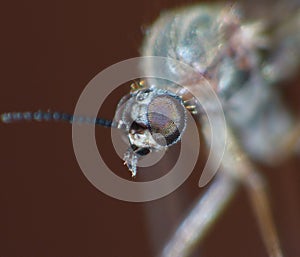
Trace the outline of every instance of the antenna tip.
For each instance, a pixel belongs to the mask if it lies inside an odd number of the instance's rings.
[[[0,118],[3,123],[7,123],[11,122],[11,117],[12,119],[11,115],[12,117],[11,113],[3,113],[2,115],[1,113],[1,118]]]

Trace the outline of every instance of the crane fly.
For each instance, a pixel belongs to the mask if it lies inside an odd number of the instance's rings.
[[[218,175],[192,210],[184,219],[162,251],[161,256],[188,256],[196,243],[202,239],[227,203],[232,197],[238,184],[245,185],[259,225],[264,244],[270,257],[284,257],[273,219],[263,177],[251,160],[267,163],[286,158],[290,154],[296,153],[299,146],[300,128],[298,119],[292,116],[282,102],[276,86],[294,74],[299,64],[300,52],[298,48],[300,44],[300,11],[297,5],[288,19],[282,21],[248,20],[242,16],[239,8],[235,5],[208,5],[202,4],[163,13],[147,32],[142,47],[142,56],[159,56],[171,58],[192,66],[200,75],[208,81],[220,99],[225,113],[227,125],[227,145]],[[25,112],[11,112],[2,114],[2,122],[7,123],[25,120],[83,122],[120,129],[126,133],[130,146],[124,154],[124,161],[133,176],[137,176],[137,164],[143,156],[168,148],[180,141],[185,129],[186,112],[189,111],[201,125],[202,132],[209,142],[210,136],[209,123],[202,113],[201,104],[176,84],[148,78],[132,83],[131,92],[120,101],[120,105],[126,100],[125,107],[117,112],[117,121],[111,121],[99,118],[75,117],[69,114],[49,111]],[[202,86],[198,78],[192,77],[179,67],[170,65],[167,71],[188,88],[195,90]],[[145,62],[141,68],[148,70],[158,69],[152,62]],[[163,115],[158,110],[164,109]]]

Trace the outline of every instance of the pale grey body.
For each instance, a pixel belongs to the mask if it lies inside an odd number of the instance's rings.
[[[190,65],[199,72],[199,77],[205,77],[210,81],[221,101],[227,118],[227,123],[231,126],[246,152],[252,157],[261,161],[270,163],[275,157],[281,155],[283,140],[284,136],[291,131],[295,124],[289,112],[282,103],[274,84],[287,74],[290,70],[282,70],[275,82],[271,75],[266,70],[271,68],[268,62],[274,59],[277,54],[274,48],[279,48],[287,54],[292,50],[296,49],[300,43],[300,35],[295,40],[294,45],[288,47],[286,42],[277,45],[261,31],[264,27],[264,23],[244,23],[240,21],[238,11],[233,7],[196,5],[191,7],[166,13],[159,18],[149,30],[142,48],[142,55],[149,56],[160,56],[169,57],[183,62]],[[191,78],[185,70],[170,65],[168,72],[184,85],[190,85],[197,88],[197,78]],[[164,84],[157,82],[154,86],[166,88],[175,91],[179,89],[173,84]],[[290,63],[296,62],[297,55],[286,61],[285,69],[290,69]],[[156,66],[147,62],[143,68],[155,70]],[[266,56],[262,58],[262,51]],[[195,83],[190,83],[194,79]]]
[[[271,212],[263,178],[249,160],[247,156],[263,162],[271,163],[287,155],[287,150],[291,151],[289,143],[289,135],[300,135],[295,120],[283,104],[276,90],[276,84],[294,73],[299,65],[300,52],[297,48],[300,44],[300,14],[299,9],[294,9],[293,15],[284,23],[278,22],[277,27],[272,22],[256,21],[250,24],[240,19],[239,12],[235,6],[205,5],[197,5],[163,13],[148,31],[142,49],[142,56],[160,56],[169,57],[186,63],[193,67],[199,73],[199,77],[205,77],[210,83],[221,100],[226,116],[228,127],[228,143],[218,177],[214,181],[204,196],[200,198],[192,211],[188,214],[164,248],[161,256],[179,257],[186,256],[191,252],[197,241],[201,240],[226,204],[233,195],[238,181],[245,185],[260,226],[263,240],[270,256],[275,257],[283,256]],[[195,89],[202,85],[197,83],[198,79],[179,67],[170,65],[167,71],[178,81],[184,85]],[[186,91],[171,83],[159,83],[159,80],[149,79],[149,83],[154,87],[163,88],[184,95]],[[155,71],[156,67],[152,62],[145,62],[142,68]],[[200,116],[200,121],[205,122],[202,126],[204,135],[209,134],[207,121]],[[277,28],[271,35],[265,33],[273,25]],[[195,102],[197,108],[201,114],[201,103]]]

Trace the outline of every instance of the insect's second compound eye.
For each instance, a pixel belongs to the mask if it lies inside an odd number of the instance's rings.
[[[151,133],[154,138],[158,144],[168,146],[174,144],[179,141],[184,130],[186,123],[186,110],[180,98],[171,95],[167,94],[156,95],[148,106],[147,115],[149,125]]]

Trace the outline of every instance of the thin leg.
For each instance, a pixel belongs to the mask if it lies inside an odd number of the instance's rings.
[[[252,207],[256,216],[265,246],[270,257],[283,257],[278,236],[273,219],[269,200],[267,195],[265,182],[262,176],[257,172],[255,168],[245,154],[241,150],[229,130],[228,131],[228,147],[223,159],[223,165],[225,165],[225,171],[230,173],[238,178],[246,187],[249,197],[251,201]]]
[[[222,163],[222,169],[211,185],[206,193],[198,200],[196,204],[179,226],[172,237],[166,245],[160,257],[184,257],[189,255],[192,251],[194,246],[204,237],[211,226],[221,214],[226,205],[232,198],[239,181],[245,185],[250,198],[253,209],[256,215],[264,243],[270,257],[283,257],[283,255],[274,223],[264,181],[261,175],[255,171],[254,167],[241,150],[228,129],[227,137],[228,139],[227,150],[224,155]]]
[[[270,202],[267,195],[266,190],[263,179],[258,173],[252,171],[252,172],[248,174],[245,178],[245,182],[246,186],[251,202],[254,211],[258,221],[259,226],[265,246],[266,246],[268,253],[270,257],[284,257],[280,245],[279,240],[276,229],[274,224],[270,206]]]
[[[214,180],[212,184],[205,194],[198,200],[196,204],[179,226],[172,237],[166,245],[161,255],[163,257],[181,257],[188,256],[191,252],[196,244],[206,235],[207,231],[220,215],[228,202],[230,201],[237,187],[237,182],[228,174],[220,170],[218,176]]]

